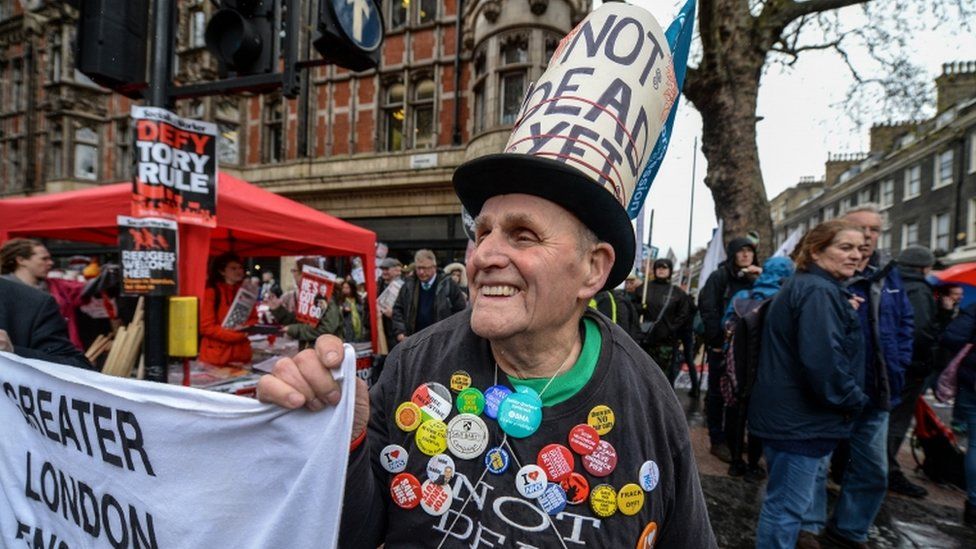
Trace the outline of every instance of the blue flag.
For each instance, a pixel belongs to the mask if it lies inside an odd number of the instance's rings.
[[[695,18],[695,0],[687,0],[675,19],[666,31],[665,35],[672,53],[676,84],[679,92],[682,88],[686,70]],[[648,161],[638,181],[627,210],[631,219],[636,218],[648,194],[649,189],[667,151],[671,132],[680,97],[680,92],[674,102],[667,120],[661,132]]]

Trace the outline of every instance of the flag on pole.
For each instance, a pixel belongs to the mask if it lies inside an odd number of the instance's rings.
[[[803,229],[799,227],[793,230],[788,237],[780,247],[775,252],[772,257],[788,257],[793,251],[798,244],[803,234]]]
[[[699,276],[698,289],[702,288],[710,275],[716,270],[721,262],[726,259],[726,254],[722,236],[723,232],[723,221],[719,219],[718,226],[714,232],[703,259],[702,268]]]
[[[675,19],[665,33],[672,56],[675,80],[678,90],[682,89],[686,70],[695,19],[695,0],[687,0]],[[638,181],[627,209],[631,219],[637,217],[647,196],[652,182],[666,154],[672,129],[680,97],[680,93],[673,104],[666,123],[663,127],[649,159]]]

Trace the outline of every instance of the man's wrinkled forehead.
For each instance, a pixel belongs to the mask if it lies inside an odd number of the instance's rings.
[[[861,211],[848,214],[844,218],[863,229],[880,230],[882,225],[882,219],[880,214],[868,211]]]

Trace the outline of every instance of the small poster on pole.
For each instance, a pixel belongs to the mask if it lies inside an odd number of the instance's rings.
[[[178,234],[177,223],[169,220],[152,218],[135,218],[124,216],[116,216],[119,229],[119,245],[122,267],[122,293],[131,296],[139,295],[166,296],[176,295],[178,284]]]
[[[216,146],[217,128],[213,123],[181,118],[162,108],[133,106],[131,112],[135,133],[136,167],[133,183],[132,215],[138,217],[157,217],[210,227],[216,227],[217,175]]]
[[[396,302],[399,292],[404,283],[402,279],[396,279],[391,282],[378,297],[377,302],[380,311],[391,310]]]
[[[301,278],[299,283],[298,302],[296,317],[299,321],[313,326],[317,325],[332,294],[336,279],[335,274],[309,265],[303,265]]]

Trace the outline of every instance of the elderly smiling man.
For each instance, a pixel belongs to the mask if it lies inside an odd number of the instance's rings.
[[[530,92],[505,152],[472,160],[456,170],[453,183],[462,203],[476,218],[476,247],[467,265],[472,307],[407,338],[390,353],[384,373],[368,393],[359,381],[340,542],[343,547],[591,547],[711,547],[715,545],[682,410],[662,373],[624,331],[586,305],[597,292],[621,283],[634,263],[634,234],[623,206],[630,199],[642,162],[630,167],[624,157],[605,169],[593,168],[614,157],[601,150],[621,125],[661,118],[673,99],[662,84],[657,92],[640,87],[640,74],[653,56],[663,78],[672,72],[662,31],[643,9],[615,2],[597,9],[563,43],[534,90]],[[261,400],[315,410],[338,403],[339,393],[330,373],[340,362],[339,340],[322,337],[314,350],[280,362],[258,385]],[[594,73],[613,61],[590,58],[583,68],[562,62],[602,40],[611,40],[605,51],[625,52],[620,38],[643,44],[642,57],[605,75]],[[646,132],[632,132],[635,156],[646,159],[661,127],[659,121]],[[628,87],[612,110],[606,108],[613,85]],[[639,27],[628,35],[626,25],[615,33],[608,31],[622,22]],[[582,70],[593,78],[572,78]],[[591,127],[573,126],[593,118]]]

